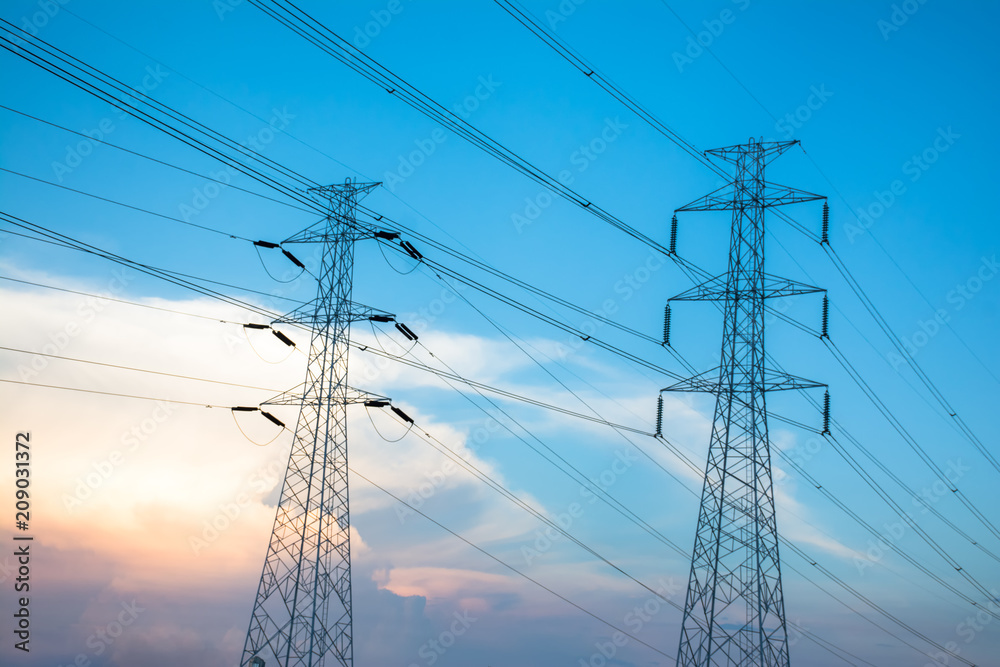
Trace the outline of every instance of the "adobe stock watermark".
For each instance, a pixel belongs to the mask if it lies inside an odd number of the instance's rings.
[[[106,298],[95,296],[89,296],[80,300],[77,304],[75,316],[58,329],[47,334],[48,341],[44,343],[36,354],[25,364],[19,364],[16,370],[20,380],[25,381],[36,378],[49,367],[50,357],[42,355],[58,355],[66,350],[76,338],[82,334],[104,310],[111,301]],[[111,277],[107,287],[108,296],[114,297],[120,295],[135,276],[129,269],[123,267],[111,271]]]
[[[245,0],[213,0],[211,5],[217,17],[221,21],[225,21],[226,15],[232,12],[241,5],[244,4]]]
[[[918,509],[921,514],[926,514],[930,511],[928,506],[936,503],[951,492],[949,486],[939,479],[934,481],[929,487],[922,488],[918,494],[919,498],[910,499],[913,506]],[[972,467],[964,466],[960,459],[955,461],[948,460],[947,468],[944,472],[947,480],[953,487]]]
[[[563,169],[557,175],[557,180],[563,185],[568,187],[574,183],[577,174],[583,174],[617,140],[629,126],[617,117],[613,119],[605,117],[603,129],[593,138],[579,147],[571,153],[568,160],[573,169]],[[523,233],[524,228],[534,223],[553,202],[553,194],[547,187],[534,196],[525,198],[525,205],[521,212],[511,213],[511,221],[518,234]]]
[[[885,523],[878,539],[868,538],[865,559],[855,555],[853,560],[860,576],[864,575],[866,570],[882,560],[885,556],[908,532],[911,527],[917,523],[910,511],[893,523]],[[910,499],[914,506],[919,508],[923,515],[929,511],[928,506],[936,503],[943,497],[951,493],[952,489],[972,468],[963,464],[961,459],[948,461],[944,474],[950,484],[946,484],[941,480],[936,480],[932,485],[921,490],[918,498]]]
[[[796,618],[795,620],[787,624],[788,637],[787,644],[789,648],[793,647],[801,641],[811,629],[803,625],[800,618]]]
[[[955,632],[957,638],[962,639],[966,646],[970,645],[994,620],[994,614],[1000,613],[1000,594],[995,588],[988,591],[992,597],[974,615],[970,615],[956,625]],[[933,662],[926,662],[923,667],[939,667],[951,664],[951,658],[961,654],[962,650],[961,646],[956,640],[951,640],[944,645],[944,649],[955,655],[950,655],[940,650],[928,655]]]
[[[448,135],[443,128],[438,127],[433,129],[426,138],[413,140],[414,149],[405,154],[397,155],[398,162],[395,170],[385,172],[382,181],[384,186],[394,193],[398,186],[414,175],[419,168],[426,163],[427,159],[435,153],[440,145],[446,142]],[[471,93],[458,102],[452,105],[452,112],[467,121],[481,107],[482,103],[490,99],[498,88],[503,85],[491,75],[479,76],[477,84]]]
[[[813,435],[808,438],[801,446],[795,446],[790,452],[785,454],[794,464],[803,467],[824,449],[825,441],[823,438]],[[773,470],[775,484],[781,484],[792,477],[780,467]]]
[[[689,29],[690,35],[687,39],[683,52],[676,51],[672,52],[672,59],[679,73],[683,74],[686,67],[692,64],[706,52],[725,31],[727,27],[736,21],[738,14],[730,8],[724,8],[716,18],[703,20],[701,25],[704,29],[697,32]],[[731,0],[739,12],[744,12],[750,7],[752,0]]]
[[[261,308],[274,312],[283,312],[290,309],[289,303],[281,298],[288,294],[292,294],[304,280],[313,281],[312,276],[307,274],[318,275],[323,255],[323,244],[309,244],[313,247],[309,255],[296,255],[306,267],[305,271],[288,263],[287,268],[277,275],[277,279],[281,284],[269,290],[266,298],[259,304]],[[236,335],[228,328],[222,330],[222,338],[231,354],[248,343],[246,328],[242,329],[244,335]],[[270,269],[271,273],[275,273],[275,269]]]
[[[873,192],[874,201],[863,207],[856,209],[857,224],[849,221],[844,224],[843,229],[848,241],[853,244],[856,238],[865,234],[908,190],[907,182],[902,179],[894,179],[886,190],[877,190]],[[929,146],[919,153],[913,155],[901,165],[901,171],[910,183],[916,183],[941,157],[945,153],[962,137],[949,126],[947,128],[939,127],[936,136]]]
[[[173,415],[174,408],[168,403],[157,401],[149,416],[122,433],[119,440],[123,448],[113,450],[106,456],[91,464],[90,469],[76,478],[72,493],[64,493],[62,499],[64,507],[71,512],[79,508],[97,492],[128,459],[133,454]]]
[[[639,635],[643,630],[665,607],[670,606],[667,602],[685,590],[671,577],[668,581],[660,580],[655,590],[656,595],[649,597],[642,605],[638,605],[624,615],[622,623],[631,635]],[[616,659],[620,651],[632,641],[630,637],[621,631],[615,631],[607,640],[594,642],[595,651],[586,659],[581,658],[578,663],[579,667],[607,667],[611,665],[627,664]]]
[[[69,4],[70,0],[39,0],[36,4],[37,10],[27,15],[21,17],[20,27],[26,32],[37,37],[40,32],[59,14],[63,6]],[[22,42],[17,38],[16,43]]]
[[[394,510],[401,525],[436,494],[457,471],[464,468],[450,458],[444,461],[440,467],[432,472],[424,472],[425,480],[415,487],[410,489],[406,496],[406,501],[409,506],[397,503]],[[498,417],[500,412],[487,409],[488,415],[482,424],[473,430],[468,438],[465,451],[457,455],[467,463],[471,463],[472,456],[499,431],[504,428]]]
[[[0,565],[0,584],[4,584],[11,576],[17,572],[16,564],[13,558],[8,553]]]
[[[114,618],[104,625],[99,627],[87,638],[85,645],[90,651],[78,653],[71,662],[65,665],[61,664],[57,667],[91,667],[94,663],[92,659],[101,657],[109,650],[124,633],[127,628],[131,627],[146,609],[139,606],[134,598],[130,603],[122,601],[120,605],[121,609]]]
[[[884,41],[888,41],[893,34],[901,29],[921,8],[929,0],[903,0],[903,2],[892,5],[890,14],[888,19],[881,18],[876,22],[876,26],[879,30],[882,36]]]
[[[580,502],[573,502],[562,512],[555,516],[552,520],[561,531],[550,525],[543,529],[536,529],[531,545],[522,545],[520,551],[525,563],[530,566],[541,556],[549,551],[564,535],[564,531],[568,531],[585,512],[585,508]],[[612,487],[631,469],[639,457],[630,450],[617,450],[611,464],[594,479],[589,480],[593,488],[605,493]],[[578,493],[591,505],[597,501],[598,495],[589,487],[581,486]]]
[[[561,0],[555,10],[549,8],[545,11],[544,16],[551,30],[555,30],[558,25],[566,21],[577,11],[578,7],[582,6],[588,0]]]
[[[408,314],[406,318],[406,323],[414,332],[421,334],[427,331],[430,327],[448,308],[452,304],[462,297],[459,293],[469,288],[466,284],[457,282],[444,286],[438,296],[430,300],[426,305],[419,308],[417,312]]]
[[[423,664],[429,667],[435,664],[456,644],[458,640],[466,634],[477,620],[467,609],[460,612],[454,612],[449,626],[438,634],[435,638],[431,639],[420,646],[417,653]],[[420,663],[411,663],[409,667],[420,667]]]
[[[193,188],[191,202],[179,204],[178,209],[181,219],[188,222],[199,215],[222,193],[223,189],[231,183],[233,177],[240,172],[232,166],[228,166],[215,172],[209,172],[210,179],[201,186]],[[272,114],[267,124],[255,133],[248,136],[241,144],[244,148],[248,148],[257,153],[262,153],[265,147],[272,143],[278,134],[287,128],[296,115],[288,112],[287,107],[280,109],[272,108]]]
[[[594,316],[582,322],[578,329],[582,336],[576,335],[567,343],[561,342],[555,346],[556,357],[565,361],[606,325],[608,320],[618,312],[622,304],[632,299],[652,278],[664,265],[664,260],[661,254],[654,251],[632,270],[624,274],[621,279],[615,282],[612,288],[617,297],[605,299]]]
[[[65,148],[65,155],[62,161],[52,161],[51,167],[58,182],[63,182],[64,178],[82,165],[85,159],[94,152],[97,144],[103,141],[117,129],[118,125],[113,117],[109,116],[100,120],[93,129],[81,131],[87,138],[80,140],[74,144],[67,144]],[[140,91],[137,97],[142,99],[156,89],[170,74],[157,63],[155,66],[149,65],[145,67],[145,73],[140,82]],[[131,116],[125,110],[117,109],[115,114],[120,123]]]
[[[188,535],[187,541],[194,554],[199,555],[206,549],[219,540],[222,534],[238,521],[243,512],[253,503],[251,493],[261,496],[283,480],[287,461],[283,457],[271,461],[268,465],[260,467],[249,476],[243,486],[245,490],[241,490],[231,501],[220,504],[215,515],[202,522],[202,529],[198,535]]]
[[[354,27],[352,43],[361,50],[368,47],[374,39],[378,38],[387,27],[391,24],[395,17],[402,13],[411,0],[389,0],[382,9],[373,10],[369,11],[372,19],[361,26]]]
[[[946,301],[951,307],[950,309],[940,308],[936,310],[933,317],[926,320],[918,320],[917,329],[910,335],[901,338],[904,356],[893,350],[885,354],[887,361],[897,370],[904,364],[909,364],[917,355],[924,348],[951,322],[952,314],[964,309],[1000,271],[1000,266],[995,253],[990,257],[983,256],[977,269],[966,281],[959,283],[946,294]]]
[[[825,104],[835,94],[827,90],[825,83],[818,86],[810,86],[810,94],[804,103],[800,105],[792,112],[788,113],[782,118],[777,120],[775,124],[775,129],[782,133],[783,139],[788,140],[792,139],[796,132],[802,128]]]

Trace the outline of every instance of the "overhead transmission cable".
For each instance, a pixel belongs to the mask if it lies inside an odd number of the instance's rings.
[[[532,507],[486,473],[482,471],[425,430],[419,427],[414,429],[412,423],[407,424],[402,418],[392,415],[398,423],[408,426],[407,432],[414,432],[423,441],[475,476],[509,500],[573,541],[578,542],[560,526],[546,517],[542,516]],[[848,656],[869,665],[874,665],[851,653],[817,636],[808,630],[791,622],[792,627],[822,648],[844,661],[853,664],[838,652],[842,652]],[[682,612],[683,608],[675,602],[666,597],[659,591],[653,590],[654,595]],[[582,544],[580,546],[589,551],[589,547]],[[640,582],[643,587],[649,588]]]
[[[280,390],[244,384],[185,375],[115,364],[58,355],[4,346],[0,346],[0,350],[49,358],[60,360],[99,366],[176,378],[217,384],[235,387],[280,393]]]
[[[718,175],[727,176],[719,167],[618,87],[607,79],[522,9],[512,0],[495,0],[495,2],[565,59],[659,132],[690,154]],[[883,332],[903,358],[908,358],[915,373],[928,390],[956,422],[968,440],[999,473],[1000,463],[951,406],[940,390],[914,359],[907,355],[897,335],[835,250],[829,243],[823,243],[822,246],[841,275]],[[774,213],[813,240],[817,240],[814,235],[781,210]]]
[[[192,175],[259,198],[307,213],[313,213],[314,209],[309,209],[298,206],[286,200],[278,199],[231,183],[227,183],[215,177],[182,167],[108,141],[102,138],[96,138],[89,135],[10,107],[0,104],[0,108],[10,112],[71,134],[83,137],[90,141],[104,145],[145,160]],[[238,237],[224,231],[207,228],[208,230],[243,240],[249,240],[242,237]],[[50,181],[43,181],[54,185]]]
[[[681,552],[681,553],[685,553],[680,549],[675,545],[673,545],[675,549]],[[855,591],[854,594],[860,596],[860,594]],[[665,537],[661,535],[661,538],[666,539]],[[139,398],[148,398],[146,397],[136,397]],[[224,407],[222,406],[215,406],[218,407]],[[658,532],[654,530],[654,533]],[[107,393],[109,392],[104,392]]]
[[[283,25],[336,59],[417,110],[443,125],[493,156],[557,194],[636,239],[666,254],[666,249],[654,240],[603,209],[467,123],[452,111],[441,105],[371,58],[291,2],[280,3],[263,0],[250,0],[251,3]]]
[[[6,48],[6,47],[5,46],[5,48]],[[19,55],[20,55],[20,54],[19,53]]]

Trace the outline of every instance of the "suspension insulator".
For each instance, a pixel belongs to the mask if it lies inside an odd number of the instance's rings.
[[[662,437],[663,404],[662,395],[659,395],[657,403],[656,428],[655,437]]]
[[[261,414],[270,421],[280,427],[284,428],[286,427],[285,423],[267,411],[261,410]]]
[[[404,240],[400,242],[400,246],[413,258],[419,262],[423,257],[421,253],[410,243]]]
[[[411,424],[415,421],[404,412],[400,409],[395,406],[390,406],[390,409],[402,419],[406,422]]]
[[[830,398],[829,391],[826,391],[824,396],[823,419],[823,429],[822,434],[830,434]]]
[[[403,323],[397,322],[395,325],[397,329],[405,337],[409,340],[414,341],[418,341],[418,336],[410,329]]]
[[[287,249],[282,248],[282,253],[292,262],[301,269],[305,270],[305,265],[297,258],[293,254],[286,250]]]
[[[295,347],[295,343],[293,341],[280,331],[272,329],[272,333],[282,342],[288,346]]]
[[[663,339],[663,345],[670,346],[671,311],[670,306],[668,303],[665,307]]]
[[[829,302],[828,297],[824,295],[822,307],[821,337],[822,338],[828,338],[829,309]]]
[[[821,243],[829,245],[829,204],[824,201],[822,216],[822,230]]]
[[[672,216],[671,225],[671,229],[669,251],[670,254],[676,254],[677,231],[678,227],[678,220],[676,214]]]

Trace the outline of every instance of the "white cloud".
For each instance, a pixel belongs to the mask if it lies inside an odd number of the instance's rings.
[[[266,364],[257,357],[280,359],[286,348],[264,332],[253,332],[255,353],[240,327],[211,320],[245,321],[240,310],[206,300],[141,299],[145,303],[211,317],[202,320],[114,303],[92,303],[74,294],[3,288],[0,297],[18,317],[18,326],[4,340],[11,347],[253,385],[267,390],[222,386],[7,352],[0,354],[0,376],[11,379],[24,372],[26,381],[188,401],[200,405],[180,405],[6,384],[0,385],[6,431],[31,429],[35,442],[37,528],[57,554],[67,556],[81,550],[93,555],[81,570],[66,565],[66,581],[104,581],[105,590],[154,600],[184,591],[231,600],[235,590],[245,597],[254,590],[274,518],[275,503],[292,437],[255,413],[232,413],[224,407],[255,404],[301,382],[305,357],[297,353],[281,364]],[[520,547],[532,544],[543,525],[423,442],[415,431],[392,443],[405,429],[388,411],[350,406],[351,466],[396,495],[420,507],[465,538],[506,559],[571,599],[590,600],[647,594],[565,539],[536,563],[523,562]],[[580,618],[578,612],[416,515],[399,520],[399,503],[355,477],[351,483],[352,539],[356,570],[371,575],[372,592],[385,606],[416,595],[426,599],[428,612],[454,607],[504,614],[511,604],[520,617]],[[487,416],[473,411],[455,425],[436,416],[434,396],[422,390],[438,382],[421,371],[393,365],[365,377],[365,355],[354,354],[353,383],[405,397],[394,400],[427,433],[548,517],[560,513],[565,505],[547,507],[538,494],[517,485],[540,462],[534,457],[509,470],[481,455],[477,438]],[[421,338],[430,349],[447,351],[447,360],[458,372],[587,414],[588,410],[573,394],[549,382],[532,363],[505,343],[463,334],[429,334]],[[632,449],[607,427],[512,403],[504,405],[527,426],[557,443],[573,441],[569,456],[598,472],[617,451]],[[603,418],[651,429],[655,400],[607,385],[588,387],[552,366]],[[664,433],[700,467],[710,422],[687,397],[665,396]],[[700,477],[659,443],[631,435],[656,462],[700,491]],[[240,609],[212,641],[223,652],[238,645],[249,610]],[[165,619],[134,635],[121,651],[159,642],[172,621]],[[578,528],[599,551],[616,551],[583,523]],[[796,539],[810,539],[831,551],[801,524],[786,526]],[[295,407],[266,408],[294,428]],[[661,483],[652,489],[666,499],[684,491]],[[628,569],[647,569],[641,554],[634,554]],[[491,436],[491,447],[508,442],[502,430]],[[585,354],[562,362],[578,371]],[[660,475],[642,456],[636,465]],[[58,277],[32,276],[35,281],[60,283]],[[781,495],[782,506],[794,507],[792,498]]]

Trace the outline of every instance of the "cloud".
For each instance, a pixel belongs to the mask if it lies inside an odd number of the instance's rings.
[[[55,663],[83,654],[96,664],[216,664],[232,660],[241,648],[291,441],[288,431],[263,448],[248,441],[265,442],[276,435],[276,426],[251,413],[232,415],[225,405],[252,405],[301,380],[301,354],[278,366],[261,363],[238,326],[220,324],[217,319],[244,320],[239,311],[204,300],[138,299],[146,304],[210,317],[204,320],[63,293],[3,289],[0,296],[19,316],[19,327],[6,341],[9,347],[265,387],[267,391],[196,382],[7,351],[0,358],[0,375],[28,382],[194,402],[187,405],[11,385],[0,386],[8,431],[30,429],[33,440],[33,529],[47,543],[46,576],[36,602],[53,621],[48,633],[63,637],[43,653]],[[411,658],[460,611],[503,618],[576,613],[417,516],[400,521],[397,502],[356,479],[352,490],[354,577],[358,606],[358,651],[387,660]],[[353,405],[351,463],[394,494],[433,509],[452,529],[492,551],[515,550],[540,524],[412,433],[397,443],[388,443],[404,430],[383,411],[371,410],[371,422]],[[497,464],[478,455],[477,426],[453,427],[407,401],[397,401],[423,429],[459,457],[548,515],[544,503],[509,480]],[[435,343],[452,351],[459,372],[478,373],[499,350],[496,342],[458,335]],[[144,611],[112,643],[96,638],[133,599]],[[100,282],[81,285],[35,274],[31,279],[101,292]],[[407,637],[397,646],[387,646],[376,631],[390,627]],[[491,366],[493,380],[523,368],[523,362]],[[283,351],[265,337],[253,346],[265,356]],[[291,425],[295,410],[277,407],[270,409]],[[572,595],[573,577],[559,581]],[[1,474],[5,486],[12,482],[7,469]]]
[[[37,602],[54,619],[48,633],[61,635],[43,654],[55,664],[83,653],[97,664],[212,665],[233,661],[242,647],[293,436],[257,414],[229,412],[229,405],[254,405],[301,382],[305,356],[296,353],[281,364],[263,363],[286,355],[286,347],[268,335],[217,321],[244,322],[240,310],[203,299],[137,299],[157,307],[203,315],[201,319],[53,292],[3,288],[0,296],[19,316],[19,327],[6,339],[9,347],[249,385],[260,389],[205,383],[9,352],[0,355],[0,377],[190,402],[193,406],[4,384],[0,388],[6,431],[32,430],[35,522],[47,545],[46,580]],[[438,381],[410,368],[391,366],[367,374],[363,361],[353,366],[358,384],[397,395],[393,403],[416,420],[410,433],[388,410],[350,406],[351,467],[477,545],[587,608],[614,610],[604,616],[616,624],[649,594],[561,536],[538,560],[525,561],[523,547],[534,545],[546,526],[425,441],[429,439],[549,518],[565,514],[574,501],[587,507],[570,531],[651,583],[663,576],[686,577],[686,563],[674,555],[653,563],[629,546],[640,533],[608,510],[587,504],[578,482],[545,483],[555,472],[488,416],[475,410],[454,414],[451,394],[427,392]],[[379,664],[426,664],[428,647],[465,612],[479,619],[447,659],[478,656],[485,646],[498,655],[519,653],[496,636],[532,637],[540,655],[591,654],[594,646],[586,638],[607,628],[403,507],[399,502],[352,474],[352,546],[357,655]],[[641,498],[643,489],[693,502],[673,482],[664,490],[661,466],[698,490],[701,477],[662,445],[633,436],[655,465],[607,427],[505,401],[502,406],[591,479],[623,499]],[[543,362],[576,392],[561,388],[508,344],[463,334],[422,335],[428,349],[447,351],[447,362],[461,373],[586,413],[580,397],[605,418],[651,429],[653,403],[635,388],[624,392],[617,384],[583,386],[571,376],[588,357],[579,353],[559,363]],[[665,431],[674,444],[700,467],[709,420],[685,397],[666,396]],[[97,656],[91,639],[133,600],[146,610]],[[294,406],[266,408],[293,429],[298,414]],[[665,527],[678,521],[668,506],[654,507]],[[40,275],[34,281],[62,284],[62,278]],[[67,284],[82,290],[102,290],[97,284]],[[12,481],[7,468],[0,473],[4,486]],[[616,460],[630,462],[614,473]],[[663,615],[659,625],[677,622]],[[689,535],[673,535],[683,545]],[[637,659],[647,650],[633,647]]]

